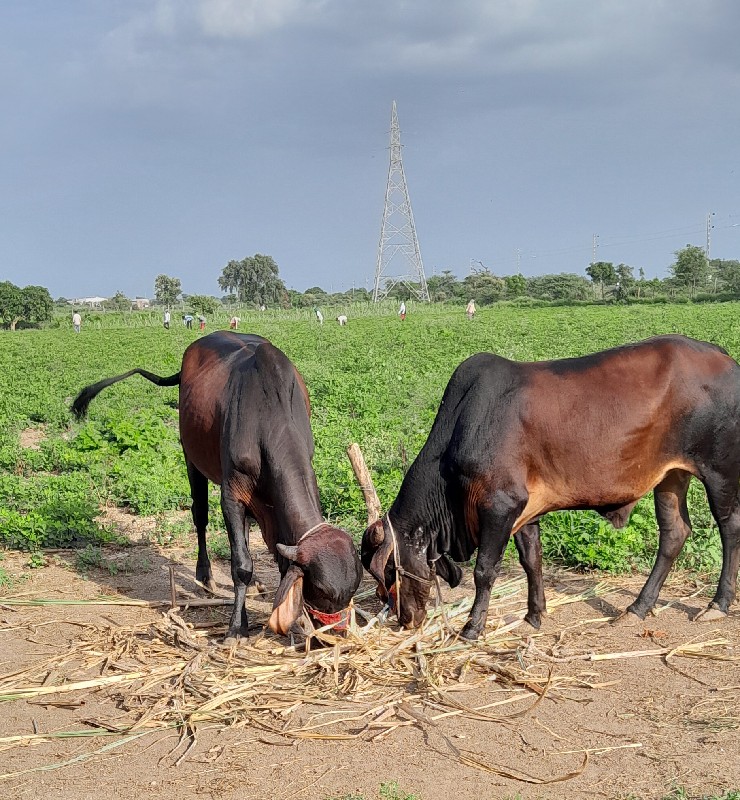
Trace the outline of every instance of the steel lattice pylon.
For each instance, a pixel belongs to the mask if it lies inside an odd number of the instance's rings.
[[[421,301],[430,300],[402,162],[400,135],[395,100],[392,109],[390,144],[390,162],[384,209],[376,266],[373,298],[375,302],[384,298],[395,284],[402,283]]]

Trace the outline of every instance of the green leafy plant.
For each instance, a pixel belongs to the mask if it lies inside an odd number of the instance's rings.
[[[0,592],[6,591],[12,589],[14,585],[14,580],[5,568],[0,567]]]
[[[27,562],[27,566],[31,569],[37,569],[46,566],[46,559],[42,553],[38,552],[33,552],[30,556]]]
[[[674,329],[724,346],[731,354],[740,355],[738,303],[622,306],[553,306],[525,297],[520,301],[480,309],[472,326],[458,305],[415,306],[404,324],[398,324],[396,302],[348,306],[349,326],[316,325],[310,308],[292,311],[240,309],[240,330],[262,334],[287,353],[303,375],[311,398],[315,448],[314,465],[325,515],[347,527],[358,540],[366,519],[362,496],[345,456],[346,445],[358,440],[370,467],[385,510],[397,494],[405,470],[426,440],[448,379],[461,360],[478,351],[492,351],[511,359],[530,360],[574,356]],[[70,339],[66,308],[62,327],[34,331],[0,332],[4,370],[0,370],[0,545],[35,552],[46,546],[100,545],[114,537],[97,519],[101,506],[118,505],[140,514],[164,515],[190,507],[190,494],[177,428],[177,389],[157,387],[135,376],[103,391],[91,405],[88,421],[72,421],[68,403],[84,385],[140,365],[165,375],[177,371],[185,347],[198,335],[175,320],[166,337],[162,332],[160,311],[89,314],[84,321],[84,342]],[[658,539],[651,498],[638,504],[627,527],[615,532],[598,515],[563,511],[543,519],[543,544],[548,561],[614,572],[646,568],[654,556]],[[694,529],[678,562],[686,568],[716,575],[721,558],[720,541],[701,485],[692,481],[688,501]],[[157,522],[154,538],[164,543],[192,535],[190,522],[168,528]],[[45,438],[37,451],[20,447],[19,434],[30,425],[44,425]],[[212,529],[221,525],[217,488],[209,494]],[[228,326],[229,312],[218,309],[208,326]]]
[[[420,796],[415,794],[409,794],[400,788],[397,782],[393,781],[393,782],[381,784],[379,795],[382,800],[420,800]]]
[[[410,794],[400,788],[396,781],[395,781],[380,784],[378,796],[379,800],[422,800],[420,795],[414,794]],[[330,798],[326,798],[326,800],[368,800],[365,795],[352,793]]]
[[[85,575],[93,568],[100,569],[111,566],[107,561],[100,547],[91,544],[76,553],[75,564],[77,571]],[[113,566],[113,571],[109,574],[115,574],[117,570]]]

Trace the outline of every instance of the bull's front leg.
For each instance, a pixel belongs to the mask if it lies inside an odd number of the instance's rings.
[[[478,511],[479,531],[478,529],[479,544],[474,573],[474,581],[476,589],[474,602],[468,620],[461,633],[462,638],[474,640],[480,636],[485,626],[490,602],[490,595],[493,584],[498,574],[504,551],[517,516],[523,506],[523,502],[509,496],[497,493],[492,506],[479,506]]]
[[[248,636],[248,619],[245,605],[246,589],[252,578],[253,572],[253,562],[248,549],[248,531],[246,510],[242,502],[233,496],[228,487],[224,484],[221,495],[221,506],[230,542],[231,558],[231,570],[235,596],[233,610],[224,643],[229,644],[240,638]]]

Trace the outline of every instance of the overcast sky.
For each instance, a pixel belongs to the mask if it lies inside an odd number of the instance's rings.
[[[226,262],[260,252],[274,257],[289,288],[372,286],[388,171],[391,106],[397,100],[405,170],[426,276],[449,268],[461,278],[480,262],[497,274],[536,274],[565,271],[583,274],[598,234],[597,260],[627,263],[651,276],[665,276],[675,250],[689,243],[705,246],[707,212],[714,212],[711,257],[740,258],[740,6],[735,0],[139,0],[0,0],[0,280],[48,286],[53,296],[151,295],[157,273],[180,277],[186,293],[221,294],[216,281]]]

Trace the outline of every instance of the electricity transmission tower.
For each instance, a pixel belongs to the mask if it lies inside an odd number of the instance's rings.
[[[390,140],[390,162],[383,217],[376,264],[373,302],[385,298],[392,287],[399,283],[405,284],[420,301],[430,300],[402,162],[400,135],[395,101],[393,101]]]

